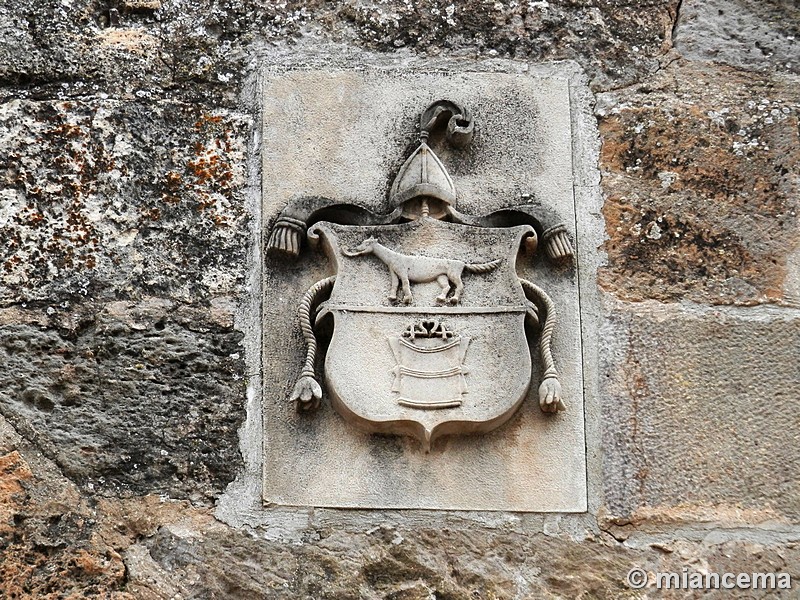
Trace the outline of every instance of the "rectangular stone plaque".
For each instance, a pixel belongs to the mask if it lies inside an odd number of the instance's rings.
[[[337,272],[334,263],[320,250],[305,243],[297,259],[265,256],[263,280],[263,405],[264,427],[263,498],[268,504],[328,507],[580,512],[587,508],[581,325],[576,261],[559,266],[548,261],[541,241],[535,258],[521,254],[516,265],[518,275],[537,284],[551,296],[559,314],[551,345],[567,410],[552,415],[541,410],[537,391],[544,370],[535,333],[530,339],[531,387],[508,421],[489,432],[446,434],[434,440],[428,452],[419,436],[369,431],[333,408],[331,386],[324,383],[320,409],[298,414],[289,398],[306,356],[297,313],[303,294],[315,283]],[[474,137],[467,149],[435,148],[455,187],[455,208],[464,215],[484,215],[523,203],[536,206],[550,224],[562,223],[575,245],[576,210],[573,192],[573,157],[568,79],[504,73],[418,73],[383,71],[289,71],[265,75],[263,115],[263,226],[265,243],[282,209],[301,198],[324,198],[381,213],[391,212],[390,189],[404,162],[417,146],[420,114],[434,101],[446,99],[468,108],[474,119]],[[508,341],[516,335],[485,325],[471,327],[477,317],[470,316],[469,294],[482,290],[480,311],[511,311],[520,291],[502,289],[500,271],[493,275],[464,274],[464,297],[453,313],[447,306],[429,309],[468,331],[479,331],[466,353],[464,376],[470,393],[453,392],[442,382],[440,394],[463,398],[464,407],[502,402],[508,382],[525,370],[527,350]],[[331,342],[337,360],[325,361],[325,342],[316,363],[317,376],[335,363],[367,400],[375,393],[375,403],[388,401],[392,355],[381,333],[350,339],[351,348]],[[369,276],[389,290],[389,272],[375,256],[362,259]],[[354,245],[367,234],[345,226],[328,227],[327,234]],[[432,225],[456,246],[468,246],[454,224]],[[379,297],[379,312],[404,314],[404,304]],[[411,285],[417,299],[439,290],[435,282]],[[409,254],[446,254],[446,243],[433,243]],[[355,313],[341,307],[336,327],[345,327]],[[360,277],[350,274],[338,279],[356,288]],[[424,381],[414,380],[413,393],[425,395]],[[484,248],[491,247],[491,232],[480,238]],[[356,291],[336,298],[361,298]]]

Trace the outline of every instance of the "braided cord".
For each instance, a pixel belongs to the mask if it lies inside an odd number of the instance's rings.
[[[314,367],[317,350],[317,341],[313,330],[312,321],[312,312],[315,312],[318,305],[318,299],[321,294],[330,292],[336,279],[335,275],[316,282],[305,294],[299,306],[298,313],[301,328],[307,347],[307,352],[304,366],[300,377],[307,376],[314,378]]]
[[[550,378],[558,378],[558,373],[553,358],[551,350],[551,342],[552,334],[556,324],[556,314],[555,305],[550,297],[539,287],[527,280],[520,278],[519,280],[528,299],[534,301],[537,299],[544,305],[545,311],[544,321],[541,331],[539,343],[540,352],[545,369],[542,380]]]

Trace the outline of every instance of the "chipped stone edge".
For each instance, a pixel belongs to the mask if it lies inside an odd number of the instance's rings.
[[[601,440],[602,427],[599,385],[599,338],[597,334],[602,324],[601,300],[597,279],[599,268],[607,263],[607,256],[601,248],[606,239],[606,226],[602,215],[603,199],[600,183],[600,138],[597,119],[594,114],[595,98],[590,90],[588,77],[577,63],[571,63],[569,85],[573,151],[573,187],[576,221],[575,225],[577,253],[581,340],[584,390],[584,432],[586,451],[588,513],[596,516],[603,503]]]
[[[246,286],[239,300],[235,317],[235,328],[243,333],[242,345],[244,352],[246,387],[246,416],[239,430],[239,448],[243,461],[243,468],[218,499],[215,514],[216,519],[235,527],[256,527],[261,524],[259,519],[250,518],[250,514],[257,514],[260,508],[261,489],[263,421],[261,417],[262,359],[262,320],[261,311],[263,259],[261,249],[262,245],[261,134],[261,76],[252,66],[242,86],[241,109],[252,116],[252,128],[249,133],[247,163],[247,182],[242,193],[249,216],[250,243],[247,254],[247,274]]]

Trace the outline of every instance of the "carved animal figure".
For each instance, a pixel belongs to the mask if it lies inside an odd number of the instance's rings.
[[[435,281],[441,286],[442,291],[436,300],[442,303],[458,304],[463,290],[462,273],[465,271],[473,273],[489,273],[501,264],[501,259],[480,263],[467,263],[457,260],[421,256],[405,255],[392,250],[378,243],[377,239],[372,237],[365,240],[351,252],[341,250],[345,256],[352,257],[373,254],[386,264],[389,269],[391,280],[390,294],[387,299],[397,302],[398,286],[402,285],[403,296],[402,301],[406,304],[412,303],[413,299],[409,283],[423,283]],[[452,296],[447,297],[453,286],[456,286]]]

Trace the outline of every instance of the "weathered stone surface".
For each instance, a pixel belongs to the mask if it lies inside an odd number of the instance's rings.
[[[593,598],[606,600],[643,597],[626,587],[625,576],[634,565],[651,571],[678,571],[688,565],[693,570],[746,572],[795,571],[800,549],[767,544],[741,543],[666,542],[654,547],[627,548],[594,537],[581,540],[525,534],[508,528],[450,527],[443,530],[432,526],[413,528],[381,526],[365,531],[340,531],[309,527],[307,540],[290,545],[253,539],[213,524],[202,529],[185,522],[179,526],[165,525],[152,537],[128,549],[124,556],[129,572],[128,591],[140,598],[164,598],[176,594],[190,596],[200,589],[211,598],[246,598],[250,597],[328,600],[425,600],[436,597],[450,600],[539,598],[558,599]],[[792,593],[756,590],[750,598],[790,598]],[[694,598],[685,591],[653,591],[663,598]],[[703,597],[724,598],[728,591],[718,591]]]
[[[512,523],[490,526],[474,521],[432,516],[425,521],[339,528],[310,521],[294,540],[267,540],[219,524],[204,510],[150,496],[128,500],[109,499],[89,504],[55,466],[25,445],[0,417],[0,533],[0,593],[18,600],[72,597],[97,597],[121,600],[185,597],[220,598],[407,599],[448,598],[452,599],[573,598],[584,596],[609,600],[632,595],[623,580],[633,565],[652,571],[680,571],[684,566],[718,572],[787,571],[796,575],[799,548],[772,543],[665,540],[624,545],[606,536],[571,537],[527,533]],[[685,598],[687,593],[662,591],[658,597]],[[752,597],[791,597],[758,591]]]
[[[125,581],[125,567],[120,554],[102,540],[93,536],[93,511],[74,485],[63,477],[53,465],[28,448],[0,416],[0,595],[5,598],[25,599],[67,597],[108,597],[120,590]],[[115,594],[115,600],[129,600],[129,595]]]
[[[603,288],[627,300],[655,299],[667,301],[685,299],[716,304],[776,302],[800,306],[794,283],[797,259],[790,255],[800,242],[797,217],[800,194],[800,94],[794,82],[755,76],[744,72],[683,63],[644,85],[601,97],[599,108],[601,116],[603,190],[608,198],[603,210],[609,239],[607,243],[608,265],[599,275]]]
[[[0,374],[0,412],[82,487],[105,496],[158,493],[203,503],[212,499],[232,480],[240,465],[237,430],[243,419],[244,383],[238,343],[242,334],[231,330],[230,308],[218,303],[208,311],[178,305],[166,300],[148,299],[138,304],[117,302],[93,310],[53,311],[50,316],[34,311],[8,311],[0,313],[0,356],[4,368]]]
[[[90,0],[77,0],[64,4],[53,2],[31,4],[16,0],[5,0],[0,26],[0,83],[22,86],[25,96],[83,95],[104,92],[143,96],[172,92],[181,87],[196,99],[230,104],[235,101],[234,93],[241,81],[238,76],[247,57],[242,47],[248,34],[258,33],[269,39],[276,36],[289,37],[297,33],[301,19],[298,9],[300,3],[257,5],[247,0],[221,3],[179,1],[160,4],[129,2],[101,3]]]
[[[687,58],[716,61],[744,68],[771,68],[794,73],[800,72],[800,5],[790,0],[685,0],[681,3],[679,18],[675,27],[674,43],[677,50]]]
[[[409,2],[391,0],[377,5],[365,2],[343,3],[337,13],[354,24],[358,38],[369,47],[385,51],[400,47],[408,47],[433,54],[464,49],[484,54],[539,60],[572,58],[581,63],[593,76],[595,86],[600,88],[629,84],[658,67],[658,57],[670,50],[672,25],[678,1],[652,0],[637,3],[634,11],[628,2],[487,2],[479,0],[452,2],[429,0]]]
[[[358,1],[257,3],[250,0],[150,2],[97,3],[90,0],[77,0],[64,4],[5,0],[0,25],[0,83],[30,87],[26,94],[87,94],[97,90],[150,93],[156,90],[184,85],[196,99],[214,98],[216,102],[231,103],[241,80],[239,75],[250,57],[246,46],[254,40],[292,41],[302,34],[345,42],[388,53],[403,48],[435,55],[445,52],[538,59],[575,58],[593,75],[597,87],[626,85],[657,69],[659,57],[671,48],[671,32],[678,0],[651,0],[637,3],[634,11],[627,1],[578,3],[562,0],[547,2],[446,2],[439,0],[403,1],[393,0],[376,4]]]
[[[5,242],[0,250],[0,304],[43,299],[53,304],[87,299],[116,299],[157,295],[195,302],[220,293],[235,293],[244,276],[243,258],[247,247],[246,215],[239,191],[244,183],[244,157],[248,120],[239,114],[170,101],[126,101],[96,98],[61,102],[13,101],[0,106],[0,234]]]
[[[603,336],[608,344],[602,359],[604,484],[607,513],[617,521],[725,521],[734,516],[746,524],[800,521],[800,499],[795,491],[800,475],[800,458],[797,453],[800,425],[796,402],[800,394],[797,359],[800,354],[800,314],[795,310],[768,308],[729,308],[719,309],[649,303],[633,305],[613,302]]]
[[[517,532],[476,528],[472,531],[449,528],[444,531],[429,526],[410,530],[387,525],[367,531],[308,530],[311,538],[293,546],[249,538],[213,524],[204,531],[188,527],[163,526],[155,536],[129,549],[124,556],[130,571],[129,590],[136,594],[146,589],[156,598],[160,590],[188,595],[194,589],[204,589],[212,597],[246,597],[253,594],[266,598],[363,599],[427,599],[432,597],[454,599],[573,598],[584,592],[594,598],[613,598],[626,590],[622,580],[637,554],[595,539],[581,544],[562,539],[551,539],[541,535],[528,537]]]

